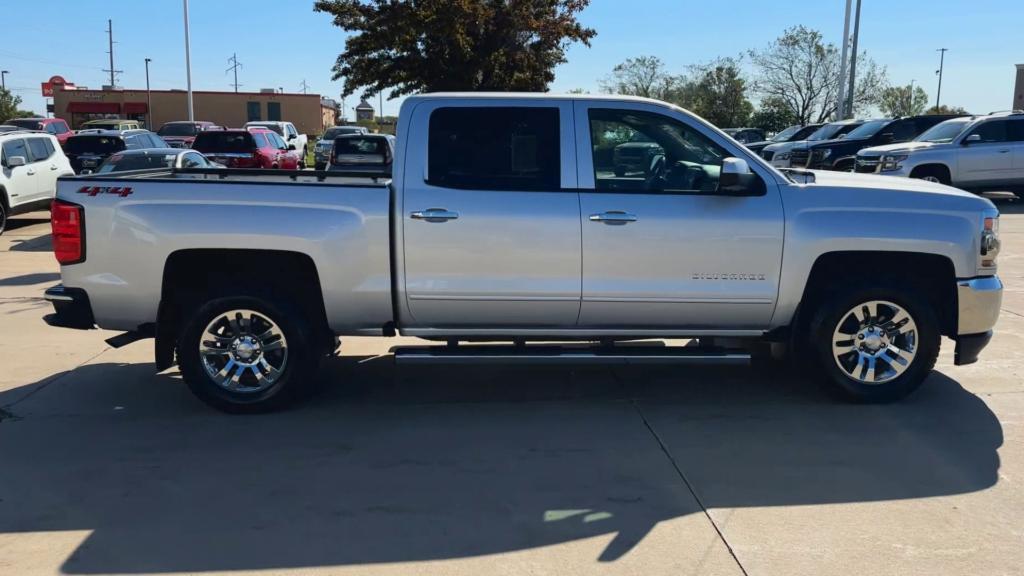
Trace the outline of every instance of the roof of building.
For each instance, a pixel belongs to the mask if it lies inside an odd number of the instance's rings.
[[[373,106],[370,104],[364,99],[360,103],[356,108],[358,110],[374,110]]]

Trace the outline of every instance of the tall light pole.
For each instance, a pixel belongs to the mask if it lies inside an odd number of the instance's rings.
[[[147,128],[151,130],[153,129],[152,118],[152,108],[150,84],[149,71],[149,65],[152,60],[149,58],[145,58],[145,71],[146,79],[147,101]]]
[[[188,117],[189,121],[194,121],[193,96],[191,78],[190,52],[189,16],[188,0],[183,0],[184,12],[185,49],[187,81],[187,99]]]
[[[1,88],[5,91],[6,91],[6,87],[5,76],[10,72],[6,70],[2,70],[1,72],[0,70],[0,88]]]
[[[853,117],[855,90],[856,65],[859,35],[859,29],[861,10],[861,0],[856,0],[856,5],[853,35],[850,58],[850,74],[847,95],[848,104],[844,118],[849,117]]]
[[[942,85],[942,81],[944,66],[944,53],[949,50],[946,48],[941,48],[936,50],[940,52],[940,68],[936,72],[938,75],[938,84],[935,109],[937,114],[940,106],[941,89]]]
[[[844,27],[842,41],[841,61],[840,66],[837,97],[835,114],[834,116],[836,120],[840,120],[844,118],[845,98],[846,74],[846,66],[849,42],[849,28],[851,12],[851,0],[846,0],[845,5]]]

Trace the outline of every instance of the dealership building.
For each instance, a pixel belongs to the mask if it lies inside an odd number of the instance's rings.
[[[267,90],[259,92],[233,92],[193,91],[194,120],[209,121],[225,127],[240,127],[249,121],[279,120],[292,122],[301,133],[320,134],[328,126],[335,125],[336,113],[329,100],[322,101],[320,96],[315,94],[279,93]],[[188,120],[187,93],[183,90],[144,90],[129,89],[99,90],[60,87],[52,91],[54,116],[66,120],[74,130],[88,120],[106,118],[136,119],[143,125],[151,125],[154,130],[166,122]]]

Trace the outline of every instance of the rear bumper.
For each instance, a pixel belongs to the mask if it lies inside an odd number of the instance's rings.
[[[1003,285],[997,276],[957,280],[958,310],[957,343],[954,359],[956,365],[970,364],[977,361],[979,354],[991,340],[993,328],[997,321],[1001,306]]]
[[[88,296],[84,290],[76,288],[68,288],[58,284],[46,290],[43,297],[54,306],[54,313],[44,317],[44,321],[51,326],[78,329],[92,329],[96,325]]]

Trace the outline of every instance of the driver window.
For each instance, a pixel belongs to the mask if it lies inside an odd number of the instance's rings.
[[[596,190],[661,192],[713,193],[717,190],[720,171],[724,158],[731,156],[727,151],[684,123],[659,114],[619,109],[590,109],[589,115]]]
[[[1006,131],[1007,121],[990,121],[982,124],[975,129],[971,135],[978,134],[981,138],[981,142],[1004,142],[1008,140]]]

